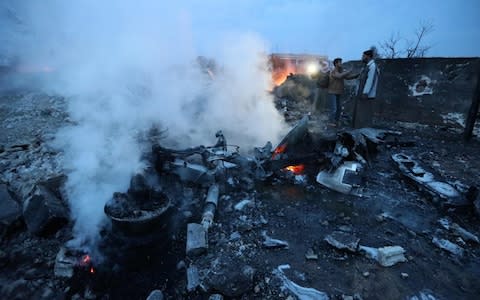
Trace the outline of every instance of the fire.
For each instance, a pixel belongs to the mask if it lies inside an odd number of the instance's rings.
[[[272,159],[273,159],[278,155],[282,153],[286,150],[287,144],[288,143],[284,143],[284,144],[278,146],[274,151],[272,155]]]
[[[95,273],[95,271],[93,267],[90,267],[90,273],[93,274]]]
[[[82,263],[85,265],[89,264],[91,261],[91,257],[87,254],[86,256],[85,254],[82,258]]]
[[[287,67],[287,68],[275,70],[272,74],[272,79],[275,86],[279,86],[285,81],[289,74],[293,74],[297,73],[294,67]]]
[[[294,165],[285,167],[284,169],[289,171],[296,175],[302,174],[305,168],[305,165],[301,164],[299,165]]]

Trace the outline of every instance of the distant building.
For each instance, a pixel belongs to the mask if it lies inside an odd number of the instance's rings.
[[[330,63],[328,60],[328,56],[303,54],[274,53],[270,55],[270,60],[273,80],[276,86],[282,84],[289,74],[306,74],[310,75],[317,72],[327,72],[330,68]]]

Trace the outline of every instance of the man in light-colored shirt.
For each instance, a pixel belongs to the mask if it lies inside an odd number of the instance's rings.
[[[360,75],[360,82],[357,99],[356,99],[354,107],[352,124],[354,128],[372,127],[373,112],[373,108],[375,101],[377,88],[379,77],[379,72],[373,57],[373,50],[363,51],[362,60],[366,65]]]

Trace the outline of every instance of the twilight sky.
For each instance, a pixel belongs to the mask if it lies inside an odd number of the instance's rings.
[[[427,0],[417,1],[411,0],[397,1],[387,0],[383,1],[377,0],[274,0],[217,1],[201,0],[185,4],[185,15],[198,35],[193,37],[203,38],[211,33],[219,35],[237,31],[249,31],[256,32],[268,42],[272,52],[288,52],[297,53],[302,52],[327,55],[331,58],[339,56],[345,59],[358,59],[362,51],[367,48],[389,38],[392,33],[398,33],[405,38],[413,38],[415,30],[421,22],[430,22],[435,28],[427,37],[426,44],[433,46],[426,56],[480,56],[480,0]]]
[[[131,15],[136,25],[142,21],[142,15],[157,15],[157,20],[169,28],[178,28],[162,32],[166,35],[171,33],[174,40],[180,35],[193,46],[191,50],[208,55],[215,52],[216,41],[227,38],[232,41],[237,34],[254,33],[264,40],[270,52],[306,53],[327,55],[331,58],[339,56],[347,60],[359,58],[363,50],[389,38],[392,34],[397,33],[405,39],[414,39],[414,32],[421,22],[428,22],[434,25],[434,31],[427,36],[425,42],[432,47],[427,56],[440,56],[451,57],[480,56],[480,0],[374,0],[192,0],[179,0],[172,3],[163,3],[159,1],[140,0],[130,4],[126,1],[99,1],[79,0],[72,4],[59,0],[38,1],[32,0],[2,0],[0,15],[0,51],[11,45],[12,25],[11,11],[16,11],[22,21],[48,14],[47,22],[65,14],[61,10],[74,10],[67,5],[75,6],[77,12],[86,7],[90,7],[84,12],[86,25],[89,25],[89,14],[92,18],[99,17],[94,5],[112,7],[108,14],[100,17],[107,22],[113,15],[120,14]],[[23,13],[26,7],[34,13],[27,17]],[[12,46],[9,52],[15,51],[16,46]],[[55,29],[62,30],[60,25]],[[133,3],[136,9],[132,10]]]

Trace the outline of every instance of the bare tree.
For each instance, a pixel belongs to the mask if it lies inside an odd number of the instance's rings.
[[[386,58],[396,58],[400,56],[401,54],[401,50],[400,52],[398,44],[401,40],[401,38],[399,32],[395,33],[392,33],[389,39],[386,40],[380,43],[380,48],[381,48],[383,52],[382,56]]]
[[[399,32],[395,33],[392,33],[390,37],[386,40],[380,43],[380,48],[382,49],[383,53],[382,53],[385,58],[396,58],[404,56],[408,58],[419,57],[424,57],[428,51],[432,47],[425,44],[425,37],[429,34],[434,30],[434,25],[430,22],[422,21],[419,26],[415,31],[415,37],[412,39],[406,39],[402,38]],[[404,48],[400,45],[403,40]]]
[[[427,46],[423,45],[424,40],[426,35],[432,32],[434,28],[433,24],[429,22],[422,22],[416,30],[415,33],[415,40],[411,40],[407,42],[406,55],[407,58],[420,57],[424,57],[426,53],[432,46]]]

